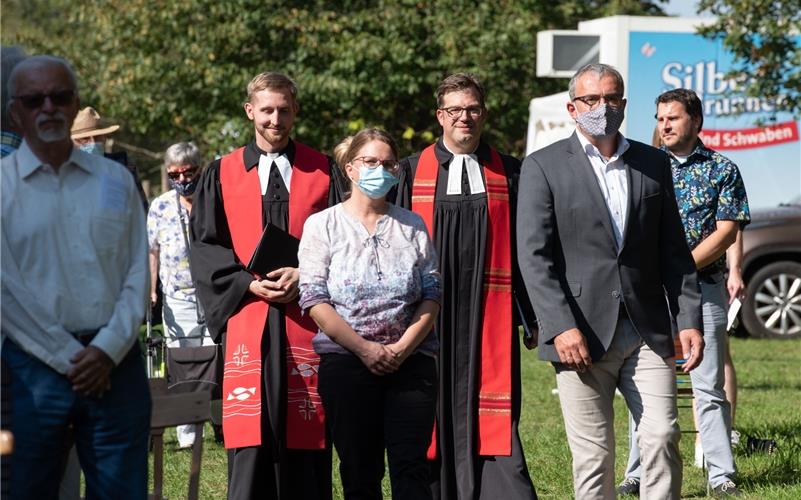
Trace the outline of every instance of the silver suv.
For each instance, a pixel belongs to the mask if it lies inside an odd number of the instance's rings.
[[[801,337],[801,196],[793,202],[769,209],[752,210],[752,221],[743,231],[743,274],[747,287],[741,313],[742,324],[752,336],[767,338],[792,338]]]

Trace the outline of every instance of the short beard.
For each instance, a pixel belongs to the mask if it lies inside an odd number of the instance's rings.
[[[692,151],[694,148],[697,141],[697,136],[693,137],[688,135],[681,137],[679,141],[677,141],[673,148],[675,150],[688,151],[686,150]]]
[[[64,141],[64,140],[69,138],[69,130],[66,124],[66,117],[60,112],[50,116],[41,115],[37,118],[35,126],[36,133],[39,140],[45,143],[52,143]],[[40,128],[40,122],[44,121],[50,119],[61,119],[61,125],[57,128],[44,130]]]

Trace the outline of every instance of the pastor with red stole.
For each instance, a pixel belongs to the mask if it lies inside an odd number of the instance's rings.
[[[438,363],[440,381],[436,424],[429,453],[432,464],[432,490],[436,499],[533,499],[536,494],[528,472],[518,432],[521,400],[518,326],[523,318],[531,326],[535,321],[517,266],[514,222],[517,181],[520,169],[520,160],[498,152],[481,140],[481,132],[487,116],[483,87],[474,75],[454,74],[443,80],[437,90],[437,118],[443,130],[442,138],[435,144],[401,162],[396,203],[421,215],[428,227],[438,252],[443,283],[442,308],[435,328],[440,344]]]
[[[331,499],[331,448],[325,439],[324,411],[316,388],[318,359],[310,345],[317,328],[312,320],[301,315],[297,303],[297,268],[283,267],[259,277],[245,269],[268,222],[300,239],[305,218],[340,201],[340,189],[332,159],[288,137],[298,110],[296,83],[282,74],[267,72],[257,76],[248,84],[245,111],[255,128],[255,141],[212,162],[203,173],[196,194],[190,224],[192,270],[198,294],[206,312],[209,329],[224,346],[223,430],[228,456],[228,499]]]

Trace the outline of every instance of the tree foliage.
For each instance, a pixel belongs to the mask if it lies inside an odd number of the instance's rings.
[[[761,97],[781,103],[781,108],[797,115],[801,114],[801,0],[699,0],[698,12],[708,11],[716,17],[715,23],[700,29],[701,34],[711,39],[722,39],[724,46],[734,54],[735,64],[730,76],[746,82],[745,93],[750,96]]]
[[[210,154],[222,154],[250,139],[252,127],[242,111],[246,83],[257,73],[268,69],[282,71],[299,81],[301,110],[294,135],[308,144],[330,151],[344,136],[365,125],[383,126],[398,140],[405,154],[432,142],[440,131],[434,116],[436,84],[454,70],[475,72],[488,88],[489,119],[486,134],[500,150],[522,154],[529,99],[564,89],[565,81],[535,78],[536,32],[545,29],[574,29],[578,21],[614,14],[661,14],[656,2],[636,0],[563,0],[497,0],[493,2],[462,0],[226,0],[190,0],[158,2],[147,0],[4,0],[3,43],[20,43],[32,52],[47,52],[63,56],[73,62],[79,74],[83,102],[123,122],[128,140],[158,151],[178,140],[194,139]]]

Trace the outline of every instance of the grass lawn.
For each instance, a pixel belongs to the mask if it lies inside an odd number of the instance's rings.
[[[733,337],[731,348],[737,370],[739,385],[736,427],[741,433],[743,445],[748,436],[775,439],[779,450],[772,455],[747,454],[744,446],[737,447],[735,456],[739,472],[739,484],[748,499],[801,499],[801,340],[786,341],[741,339]],[[536,352],[526,351],[523,355],[523,411],[520,430],[530,471],[540,499],[566,499],[572,497],[571,459],[566,440],[558,397],[551,392],[555,387],[555,379],[551,365],[536,360]],[[213,441],[211,429],[207,427],[201,477],[201,499],[225,498],[227,466],[224,449]],[[171,430],[166,434],[165,479],[165,495],[172,499],[185,498],[190,452],[176,450],[175,432]],[[704,498],[706,494],[705,475],[692,464],[694,434],[682,434],[681,448],[685,463],[682,496],[686,498]],[[617,439],[616,482],[621,481],[627,454],[627,414],[622,398],[617,397],[615,402]],[[692,429],[690,409],[680,409],[680,417],[682,428]],[[343,498],[335,463],[334,474],[334,498]],[[385,478],[385,496],[389,499],[388,486]]]

